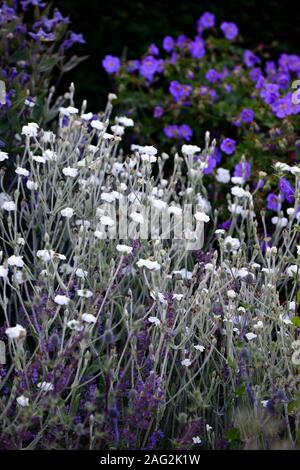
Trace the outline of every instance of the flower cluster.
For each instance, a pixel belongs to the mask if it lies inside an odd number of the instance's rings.
[[[161,46],[152,44],[141,59],[122,61],[117,57],[109,58],[113,65],[105,57],[103,64],[105,70],[115,76],[120,109],[129,108],[133,117],[142,116],[143,124],[142,128],[143,136],[154,142],[159,141],[165,150],[171,144],[179,148],[183,141],[199,140],[203,131],[203,126],[210,129],[221,145],[218,149],[218,160],[211,160],[209,175],[223,157],[222,166],[232,171],[244,155],[257,173],[272,164],[273,160],[294,163],[299,156],[299,147],[297,131],[299,124],[300,102],[297,81],[300,76],[300,56],[293,54],[281,54],[277,60],[270,60],[269,50],[260,47],[253,51],[243,48],[238,26],[232,22],[224,21],[219,24],[213,13],[205,12],[198,20],[195,36],[190,38],[184,35],[173,37],[169,35],[162,39]]]
[[[0,449],[113,449],[202,448],[209,449],[259,447],[296,447],[299,430],[299,318],[297,314],[300,258],[298,203],[299,204],[299,166],[277,164],[273,175],[263,176],[267,186],[269,178],[277,178],[286,205],[266,224],[266,214],[256,211],[256,199],[260,197],[260,182],[254,189],[246,185],[251,166],[242,158],[233,173],[220,166],[214,176],[217,193],[211,194],[205,180],[210,161],[218,159],[217,144],[206,132],[203,150],[197,145],[185,144],[174,154],[161,153],[152,145],[132,145],[129,155],[120,148],[121,136],[135,124],[130,117],[118,116],[110,123],[114,95],[110,95],[104,113],[87,112],[85,101],[79,109],[74,105],[72,84],[68,95],[70,101],[60,108],[57,128],[52,132],[31,121],[22,127],[23,152],[14,164],[9,153],[1,152],[1,168],[12,163],[16,177],[8,183],[1,181],[0,206],[0,235],[3,242],[0,254],[0,305],[3,313],[0,332]],[[193,205],[195,225],[202,224],[205,234],[202,249],[186,249],[185,240],[156,233],[150,240],[140,237],[146,222],[143,209],[147,204],[155,207],[161,217],[168,214],[175,230],[186,204]],[[112,206],[121,206],[125,199],[129,201],[130,234],[125,239],[115,233],[121,214],[113,218]],[[222,193],[229,215],[221,229],[216,203]],[[184,236],[189,242],[197,236],[193,225],[185,227]],[[228,139],[220,144],[230,155],[238,143]],[[213,22],[213,17],[205,16],[198,27],[204,29]],[[226,35],[235,35],[233,26],[224,25]]]
[[[65,73],[72,70],[83,58],[71,54],[71,48],[77,44],[84,44],[85,40],[81,34],[77,34],[69,29],[70,21],[68,17],[64,17],[58,9],[50,10],[46,2],[38,1],[8,1],[0,1],[0,80],[5,88],[1,88],[0,111],[0,148],[6,147],[6,151],[16,147],[20,144],[19,133],[23,123],[29,120],[35,120],[41,123],[50,121],[56,115],[58,104],[53,102],[54,88],[49,92],[49,87],[56,84],[57,80]]]

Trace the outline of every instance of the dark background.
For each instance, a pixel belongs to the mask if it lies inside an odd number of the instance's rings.
[[[299,2],[271,0],[215,0],[211,1],[201,0],[196,1],[186,0],[179,1],[165,0],[140,1],[132,0],[54,0],[54,5],[58,7],[64,15],[69,15],[72,21],[71,29],[83,34],[87,43],[84,47],[80,47],[82,54],[87,54],[91,56],[66,78],[65,87],[71,80],[75,82],[77,98],[81,100],[85,98],[89,101],[89,108],[95,111],[102,109],[106,101],[107,92],[113,91],[113,83],[102,69],[101,60],[107,54],[121,56],[126,53],[127,57],[131,59],[140,57],[151,43],[156,43],[159,47],[165,35],[175,36],[182,33],[191,37],[196,33],[196,21],[204,11],[211,11],[216,15],[217,25],[224,21],[232,21],[237,23],[246,47],[253,49],[260,45],[270,46],[271,57],[276,58],[279,52],[300,53],[300,25]]]

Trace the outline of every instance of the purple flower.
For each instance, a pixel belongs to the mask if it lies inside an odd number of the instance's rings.
[[[217,162],[215,158],[214,159],[213,155],[212,155],[208,157],[207,164],[206,168],[203,171],[204,174],[206,175],[212,173],[214,169],[217,165]]]
[[[294,195],[295,191],[293,187],[286,178],[281,178],[278,184],[279,188],[281,191],[286,200],[290,203],[294,202]]]
[[[174,125],[168,125],[164,127],[164,134],[169,138],[176,138],[178,135],[178,126],[173,124]]]
[[[189,125],[185,124],[184,124],[180,126],[179,126],[178,130],[179,134],[179,137],[185,140],[186,141],[190,141],[192,137],[193,133],[193,132]]]
[[[177,44],[178,48],[182,48],[186,45],[187,39],[186,35],[182,34],[178,36],[176,42],[176,46]]]
[[[190,93],[191,94],[192,89],[191,85],[181,84],[177,81],[172,81],[169,87],[169,91],[173,97],[176,102],[182,101],[183,100],[189,97]]]
[[[202,14],[197,23],[198,32],[200,33],[203,29],[214,27],[215,23],[215,15],[209,12],[206,12]]]
[[[151,44],[149,47],[148,51],[149,53],[150,54],[154,56],[155,56],[159,55],[159,51],[158,47],[154,44]]]
[[[163,49],[167,52],[171,52],[174,48],[175,43],[174,39],[170,36],[166,36],[163,41]]]
[[[206,78],[209,82],[214,83],[215,83],[221,78],[219,72],[218,72],[214,69],[209,69],[206,74]]]
[[[221,150],[228,155],[230,155],[234,153],[236,149],[236,143],[233,139],[229,138],[226,138],[222,141],[221,146]]]
[[[279,89],[278,85],[274,84],[265,84],[263,88],[260,93],[261,98],[266,102],[264,103],[271,105],[276,102],[279,97]]]
[[[159,61],[150,55],[147,55],[142,61],[140,67],[140,75],[146,79],[152,82],[154,74],[158,71]]]
[[[36,6],[40,8],[44,8],[46,5],[46,3],[42,2],[40,1],[42,0],[24,0],[20,2],[22,3],[21,4],[23,11],[25,11],[27,10],[29,6]]]
[[[86,41],[85,40],[82,34],[77,34],[74,32],[70,32],[70,34],[69,38],[65,40],[62,44],[62,49],[67,50],[73,46],[75,44],[85,44]]]
[[[251,172],[251,166],[249,162],[240,162],[236,164],[234,171],[234,176],[237,177],[242,177],[245,181],[250,178]]]
[[[260,62],[260,60],[252,51],[248,50],[246,50],[243,55],[243,61],[247,68],[253,67],[255,65]]]
[[[106,55],[102,62],[102,65],[106,72],[109,74],[117,73],[119,70],[121,66],[121,63],[119,58],[115,56],[110,55]]]
[[[253,81],[257,82],[259,78],[263,76],[262,72],[260,68],[256,67],[257,68],[252,68],[249,72],[249,78]]]
[[[276,73],[276,63],[275,65],[274,61],[267,61],[266,63],[265,70],[268,76],[274,76]]]
[[[30,32],[28,33],[33,39],[48,42],[48,41],[50,42],[55,40],[55,34],[53,33],[47,33],[41,29],[37,32],[39,33]]]
[[[127,66],[127,70],[129,73],[133,73],[138,70],[139,70],[140,64],[138,60],[132,60],[128,62]]]
[[[153,113],[153,117],[158,119],[159,118],[163,115],[164,111],[162,107],[160,106],[155,106]]]
[[[290,81],[290,77],[289,73],[281,72],[283,73],[279,73],[276,77],[276,81],[279,86],[281,89],[285,89],[289,87]]]
[[[193,58],[200,59],[205,55],[205,44],[203,39],[199,37],[198,36],[195,40],[190,43],[189,48],[190,53]]]
[[[281,209],[281,203],[279,200],[278,195],[277,195],[273,193],[269,193],[267,197],[267,208],[270,210],[277,212]]]
[[[242,121],[246,123],[250,123],[254,120],[255,114],[253,110],[248,108],[244,108],[241,113],[240,117]]]
[[[240,33],[236,24],[232,22],[223,22],[220,27],[226,39],[231,41],[235,39],[235,37]]]
[[[272,109],[274,113],[278,118],[282,119],[289,115],[293,114],[293,107],[292,103],[291,98],[290,96],[286,96],[279,99],[272,105]]]

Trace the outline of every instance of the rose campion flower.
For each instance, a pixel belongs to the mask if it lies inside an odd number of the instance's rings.
[[[110,55],[106,55],[103,60],[102,63],[102,65],[106,72],[109,74],[117,73],[119,70],[121,66],[121,63],[119,58],[115,56]]]
[[[26,330],[20,325],[18,324],[14,327],[10,327],[5,330],[5,332],[9,339],[17,339],[24,338],[26,335]]]

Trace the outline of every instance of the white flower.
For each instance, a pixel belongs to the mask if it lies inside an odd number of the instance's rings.
[[[43,152],[43,157],[44,157],[46,161],[56,161],[57,159],[57,154],[53,151],[49,149],[47,149],[47,150]]]
[[[169,213],[172,214],[179,216],[183,215],[182,214],[182,208],[177,206],[172,205],[172,206],[169,207],[168,210]]]
[[[22,268],[24,265],[23,256],[19,256],[13,255],[10,257],[9,257],[7,261],[9,266],[14,266]]]
[[[5,330],[5,332],[9,339],[15,339],[24,338],[26,335],[26,331],[21,325],[17,324],[16,325],[15,327],[10,327]]]
[[[240,198],[245,196],[246,192],[244,189],[238,186],[234,186],[231,190],[232,195],[233,195]]]
[[[297,265],[290,265],[287,269],[287,274],[291,277],[292,277],[298,273],[299,275],[300,269]]]
[[[111,217],[107,216],[102,216],[100,219],[100,223],[106,226],[110,226],[110,227],[114,225],[115,223],[113,219]]]
[[[157,159],[155,156],[146,154],[142,154],[141,156],[141,160],[144,162],[149,163],[154,163],[158,160]]]
[[[133,127],[134,125],[134,121],[132,119],[125,116],[115,117],[115,122],[118,124],[120,124],[125,127]]]
[[[68,207],[66,208],[61,210],[60,212],[63,217],[70,218],[74,215],[74,210],[72,208]]]
[[[93,324],[96,323],[97,319],[94,315],[86,313],[85,313],[83,314],[82,315],[82,320],[85,322],[90,324],[93,323]]]
[[[43,131],[43,134],[41,138],[41,141],[45,143],[54,143],[56,139],[56,135],[51,131]]]
[[[157,150],[154,146],[143,146],[132,144],[131,146],[131,150],[133,151],[137,151],[141,154],[146,154],[155,156],[156,155],[158,151]]]
[[[93,114],[94,113],[91,112],[87,113],[81,114],[81,118],[86,121],[88,121],[92,119],[93,115]]]
[[[104,129],[104,125],[101,121],[97,120],[92,120],[90,124],[92,128],[97,129],[95,130],[102,131]]]
[[[67,167],[63,169],[62,172],[65,176],[74,177],[76,177],[78,174],[78,170],[75,168],[69,167]]]
[[[68,107],[61,107],[60,106],[59,111],[62,115],[69,116],[73,114],[77,114],[78,113],[78,109],[74,107],[70,106]]]
[[[214,428],[208,424],[206,424],[206,430],[208,433]]]
[[[120,136],[122,136],[124,133],[124,127],[119,125],[114,125],[110,127],[112,128],[111,129],[115,135]]]
[[[29,124],[24,126],[23,125],[21,134],[26,136],[29,137],[36,137],[38,132],[39,127],[37,123],[31,122],[33,123],[27,123]]]
[[[17,402],[21,407],[25,407],[29,406],[29,398],[24,396],[25,395],[18,396],[16,400]]]
[[[151,204],[152,206],[157,209],[161,211],[162,210],[163,210],[167,207],[167,203],[166,202],[159,199],[157,199],[152,197],[150,198]]]
[[[7,278],[8,274],[8,269],[6,268],[2,265],[0,265],[0,277],[5,278]]]
[[[83,329],[83,327],[79,321],[74,319],[75,320],[71,320],[67,322],[67,326],[71,329],[77,331],[82,331]]]
[[[26,187],[30,190],[37,190],[38,188],[38,183],[35,182],[31,180],[27,180],[26,185]]]
[[[194,345],[194,348],[199,351],[202,352],[206,349],[205,348],[203,345]]]
[[[37,386],[41,391],[45,392],[52,391],[54,389],[54,385],[50,382],[43,381],[43,382],[38,383]]]
[[[181,301],[183,299],[184,295],[182,294],[178,294],[174,293],[173,296],[174,300]]]
[[[43,163],[43,165],[46,161],[46,158],[42,156],[37,155],[33,155],[32,158],[35,161],[39,163]]]
[[[296,350],[300,349],[300,341],[299,339],[294,341],[293,341],[291,345],[291,347],[295,350]]]
[[[88,271],[86,271],[80,268],[77,268],[76,273],[75,271],[76,276],[80,278],[84,278],[88,275]]]
[[[201,442],[202,442],[200,437],[198,436],[194,436],[192,439],[194,444],[201,444]]]
[[[148,317],[148,321],[151,323],[155,324],[155,326],[160,326],[161,322],[160,321],[157,317],[153,316],[149,316],[151,317]]]
[[[36,256],[40,259],[41,259],[45,262],[47,262],[54,258],[53,257],[55,253],[53,250],[38,250],[36,254]]]
[[[231,237],[232,236],[227,236],[224,240],[224,246],[226,251],[231,251],[236,252],[240,247],[240,243],[239,239]]]
[[[300,245],[297,245],[297,256],[300,256]]]
[[[295,301],[292,301],[291,303],[290,301],[288,306],[289,310],[294,311],[296,310],[296,305]]]
[[[239,184],[241,185],[245,183],[245,181],[243,177],[236,176],[235,178],[235,176],[231,178],[232,183],[235,184]]]
[[[233,290],[228,290],[227,293],[227,295],[229,299],[233,299],[236,298],[237,295],[235,291]]]
[[[251,332],[250,332],[245,335],[248,341],[251,341],[257,337],[257,335]]]
[[[181,148],[182,153],[187,156],[192,156],[201,151],[201,148],[197,146],[193,145],[191,145],[183,144]]]
[[[12,201],[5,201],[2,205],[2,209],[6,210],[7,211],[15,211],[16,209],[16,204]]]
[[[92,297],[93,296],[93,292],[89,290],[85,289],[81,289],[77,291],[77,295],[81,297],[88,298]]]
[[[182,270],[175,270],[174,269],[173,274],[178,275],[183,279],[190,280],[192,279],[192,272],[191,272],[184,268],[180,269]]]
[[[102,200],[109,203],[114,202],[116,199],[116,194],[115,196],[114,192],[108,193],[110,192],[102,192],[100,196],[101,200]]]
[[[271,220],[274,225],[280,225],[278,226],[283,227],[287,226],[288,223],[288,219],[284,217],[279,217],[275,216],[274,218],[273,216]]]
[[[210,218],[210,217],[203,212],[199,212],[199,211],[195,213],[194,216],[197,221],[205,222],[205,223],[209,222]]]
[[[70,298],[66,297],[68,296],[62,295],[56,295],[54,299],[54,302],[57,304],[62,306],[63,305],[68,305],[69,301],[70,303]]]
[[[228,183],[230,180],[230,174],[229,170],[222,168],[218,168],[217,170],[216,179],[218,182],[223,183]]]
[[[15,173],[19,175],[19,176],[23,176],[28,177],[30,173],[29,172],[29,171],[24,168],[20,167],[17,167],[16,171],[15,169]]]
[[[192,363],[190,359],[187,358],[182,361],[181,362],[182,365],[186,367],[189,367]]]
[[[148,259],[141,259],[143,258],[139,259],[137,263],[136,263],[138,267],[144,267],[150,270],[158,271],[159,270],[161,266],[160,265],[157,261],[152,261]]]
[[[131,254],[133,250],[133,247],[132,247],[125,245],[118,244],[116,247],[116,249],[117,251],[122,253]]]
[[[143,215],[137,212],[132,212],[130,215],[130,217],[133,221],[137,223],[142,224],[144,223],[144,219]]]
[[[264,327],[264,326],[263,322],[259,320],[256,324],[253,325],[254,329],[263,329]]]
[[[4,162],[3,161],[9,158],[8,155],[8,153],[6,152],[0,151],[0,162]]]
[[[300,349],[299,349],[295,351],[294,352],[292,356],[292,363],[297,366],[300,365]]]

